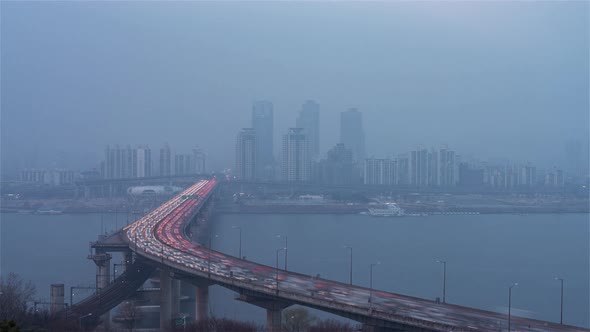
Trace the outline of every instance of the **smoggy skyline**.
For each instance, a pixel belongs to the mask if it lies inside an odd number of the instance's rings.
[[[294,122],[303,103],[310,98],[320,104],[320,151],[322,155],[339,140],[340,113],[353,106],[362,112],[368,156],[384,157],[409,151],[420,144],[430,147],[445,144],[461,154],[483,158],[504,158],[550,166],[562,164],[566,139],[588,140],[589,6],[587,2],[403,3],[249,3],[53,2],[2,2],[2,86],[2,173],[16,171],[26,156],[37,150],[39,167],[50,166],[59,155],[71,168],[96,168],[107,144],[148,144],[155,152],[166,142],[181,153],[198,144],[207,151],[210,170],[233,166],[235,139],[240,128],[249,127],[253,100],[268,100],[274,103],[274,146]]]

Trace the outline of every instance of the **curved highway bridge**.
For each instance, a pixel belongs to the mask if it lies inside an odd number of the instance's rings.
[[[77,318],[99,317],[131,295],[149,276],[157,266],[161,271],[161,294],[170,293],[171,279],[185,280],[197,286],[198,319],[206,316],[206,302],[198,295],[207,296],[207,286],[215,284],[237,291],[239,299],[267,309],[267,330],[274,332],[281,330],[281,310],[291,305],[296,304],[332,313],[361,322],[371,331],[508,331],[590,331],[582,328],[513,316],[509,319],[505,314],[448,304],[356,286],[282,270],[248,261],[211,250],[205,246],[192,243],[186,231],[188,224],[203,208],[215,189],[216,179],[200,181],[124,229],[122,234],[128,248],[135,253],[135,259],[126,272],[96,295],[72,307],[69,312]],[[170,305],[174,298],[162,296],[161,313],[161,326],[165,327],[171,318]]]

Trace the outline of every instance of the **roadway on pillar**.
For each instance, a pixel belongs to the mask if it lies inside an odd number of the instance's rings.
[[[375,328],[382,329],[413,331],[496,331],[506,329],[508,315],[449,304],[442,304],[429,300],[364,288],[292,272],[280,271],[271,267],[247,261],[208,249],[204,246],[192,243],[184,232],[185,224],[193,218],[207,202],[216,185],[216,179],[208,181],[200,181],[169,201],[134,223],[124,228],[130,247],[138,255],[158,265],[165,266],[175,273],[175,277],[205,279],[243,294],[274,299],[278,301],[302,305],[333,313],[365,323]],[[587,329],[519,317],[512,317],[512,329],[531,331],[590,331]]]
[[[93,295],[74,305],[57,313],[58,317],[67,318],[65,319],[78,321],[81,317],[85,317],[84,322],[86,326],[98,324],[98,320],[100,316],[106,313],[125,300],[131,297],[135,292],[150,276],[154,272],[155,268],[149,265],[144,261],[140,260],[136,260],[129,268],[105,288],[100,290]]]

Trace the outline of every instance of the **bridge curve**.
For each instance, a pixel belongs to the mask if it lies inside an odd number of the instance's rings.
[[[501,331],[507,327],[507,316],[499,313],[449,304],[436,303],[429,300],[360,287],[292,272],[285,271],[241,259],[212,250],[202,245],[192,243],[185,231],[187,224],[202,208],[214,191],[217,179],[198,182],[134,223],[124,228],[129,247],[136,255],[157,266],[172,270],[175,278],[192,280],[191,278],[203,279],[238,292],[243,300],[254,303],[258,301],[273,301],[287,305],[298,304],[343,316],[377,327],[393,330],[416,331]],[[543,331],[590,331],[582,328],[513,316],[511,322],[512,330]]]

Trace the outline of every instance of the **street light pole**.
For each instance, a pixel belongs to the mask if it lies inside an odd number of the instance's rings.
[[[208,255],[208,275],[210,279],[211,269],[211,260],[212,242],[212,237],[210,234],[209,238]],[[217,238],[219,236],[217,235],[213,236]]]
[[[375,262],[377,263],[371,263],[370,266],[370,290],[369,299],[369,303],[372,303],[372,299],[373,281],[373,267],[380,264],[380,262]]]
[[[437,260],[438,263],[442,263],[443,265],[443,303],[446,303],[446,264],[447,262],[445,261]]]
[[[563,324],[563,307],[564,289],[564,280],[565,279],[556,277],[555,280],[559,280],[561,284],[561,292],[560,311],[560,324],[564,325]]]
[[[231,228],[238,229],[239,231],[239,258],[242,259],[242,230],[240,226],[234,226]]]
[[[513,283],[509,288],[509,299],[508,316],[508,332],[512,331],[511,330],[511,294],[512,288],[518,285],[518,283]]]
[[[286,251],[286,248],[281,248],[276,250],[276,288],[276,292],[278,296],[279,288],[279,253],[284,250]]]
[[[349,249],[350,253],[349,260],[349,284],[352,285],[352,252],[353,250],[351,246],[345,246],[345,248]]]
[[[288,248],[288,239],[287,235],[277,235],[277,238],[281,238],[281,237],[285,239],[285,248],[284,246],[285,254],[285,265],[284,270],[287,271],[287,266]]]

